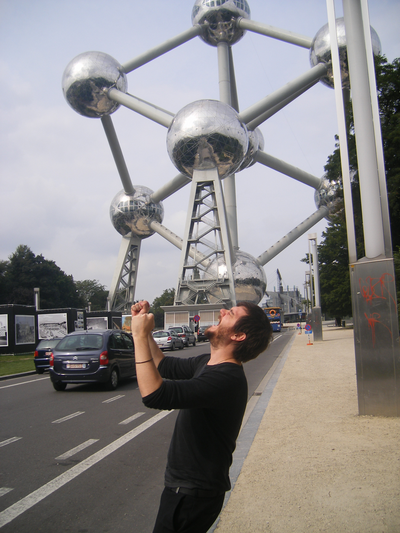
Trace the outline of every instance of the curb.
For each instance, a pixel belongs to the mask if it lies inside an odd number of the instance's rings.
[[[0,376],[0,381],[26,376],[32,375],[38,373],[35,371],[29,371],[27,372],[23,372],[23,373]]]

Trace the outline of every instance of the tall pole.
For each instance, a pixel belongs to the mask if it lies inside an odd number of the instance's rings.
[[[308,234],[309,251],[310,271],[311,275],[310,284],[312,287],[312,279],[314,282],[314,299],[314,305],[312,305],[312,326],[314,341],[323,341],[322,328],[322,317],[320,301],[319,278],[319,267],[317,253],[317,233]]]
[[[352,100],[357,151],[358,167],[362,206],[365,250],[367,258],[375,258],[385,253],[383,222],[381,206],[377,156],[371,100],[372,96],[370,88],[361,4],[360,0],[343,0],[343,4],[349,67],[351,82]]]
[[[343,7],[346,36],[350,83],[351,87],[363,221],[365,252],[367,257],[357,260],[354,253],[349,253],[350,265],[350,279],[352,299],[358,399],[360,415],[400,416],[400,359],[396,285],[390,239],[387,195],[382,180],[382,145],[380,131],[378,127],[377,96],[373,62],[369,59],[372,55],[369,19],[366,0],[343,0]],[[340,71],[334,66],[335,92],[341,92],[341,82]],[[334,0],[327,0],[328,12],[334,13]],[[330,21],[331,44],[334,40],[335,24]],[[351,202],[351,196],[344,187],[345,203]],[[340,149],[347,140],[343,135],[340,141]],[[345,163],[342,158],[342,174],[346,172]]]
[[[224,42],[220,42],[217,47],[218,59],[219,81],[219,87],[220,99],[222,102],[232,106],[233,102],[232,94],[235,86],[233,75],[231,71],[230,48],[228,44]],[[238,241],[237,209],[236,192],[236,185],[235,174],[226,177],[224,181],[224,193],[226,209],[226,214],[233,247],[234,251],[239,248]]]

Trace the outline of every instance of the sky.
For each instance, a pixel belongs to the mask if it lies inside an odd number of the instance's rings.
[[[185,0],[120,1],[112,4],[103,0],[0,0],[0,172],[1,194],[0,225],[0,260],[7,260],[20,244],[26,245],[35,253],[53,261],[76,281],[92,279],[110,289],[122,237],[112,227],[109,215],[110,203],[122,186],[100,119],[84,118],[71,109],[64,98],[61,83],[63,72],[70,61],[79,54],[88,51],[104,51],[122,64],[191,27],[191,13],[194,2]],[[259,164],[236,174],[236,186],[240,250],[257,257],[284,236],[316,210],[313,189]],[[322,177],[328,156],[334,151],[337,126],[334,91],[320,83],[260,126],[265,142],[264,151],[317,177]],[[199,99],[219,99],[216,49],[197,38],[127,75],[129,92],[175,114],[186,105]],[[232,47],[240,109],[245,109],[310,69],[308,50],[247,31],[241,41]],[[155,191],[178,174],[167,153],[165,128],[121,106],[112,116],[113,122],[133,184],[145,186]],[[326,2],[322,0],[249,0],[252,20],[313,38],[328,21]],[[166,289],[175,288],[179,273],[180,251],[157,234],[142,241],[135,298],[152,301]],[[323,220],[264,266],[269,291],[277,287],[277,268],[281,274],[284,287],[298,287],[302,294],[307,266],[301,260],[308,251],[308,233],[317,233],[318,244],[328,221]],[[369,0],[370,21],[381,40],[382,52],[390,62],[400,56],[398,29],[400,2],[396,0]],[[190,189],[188,185],[163,202],[165,214],[163,224],[183,238]],[[336,0],[336,17],[342,16],[342,2]]]

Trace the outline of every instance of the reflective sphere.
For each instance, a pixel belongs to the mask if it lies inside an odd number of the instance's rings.
[[[262,266],[258,264],[255,258],[249,254],[242,251],[236,251],[236,260],[233,266],[233,274],[235,289],[235,293],[237,302],[242,301],[247,301],[258,304],[263,297],[266,289],[267,283],[265,272]],[[217,272],[219,277],[223,279],[226,275],[227,269],[224,261],[220,260],[214,260],[206,270],[206,274],[210,273],[214,278]],[[217,287],[210,290],[211,295],[217,298],[221,297],[221,290]]]
[[[325,24],[318,32],[314,38],[310,50],[310,62],[311,66],[315,66],[320,63],[328,63],[331,59],[331,47],[329,29],[329,25]],[[346,41],[344,18],[337,18],[336,23],[337,39],[338,43],[342,82],[343,88],[349,88],[350,84],[348,68],[347,50]],[[380,54],[381,48],[381,44],[378,36],[375,30],[371,26],[371,35],[373,51],[375,56]],[[332,67],[330,67],[325,77],[321,78],[321,82],[329,87],[333,88],[334,84]]]
[[[217,168],[220,179],[235,172],[243,161],[248,149],[248,133],[245,124],[240,121],[237,113],[232,107],[219,101],[211,100],[201,100],[189,104],[177,113],[169,128],[167,136],[167,147],[170,158],[178,170],[187,177],[193,177],[193,170],[206,170]]]
[[[154,192],[150,189],[143,186],[134,186],[135,192],[131,195],[127,195],[124,190],[120,191],[114,198],[111,203],[110,210],[110,216],[113,226],[121,235],[129,237],[133,234],[142,239],[147,238],[155,233],[149,227],[149,222],[156,221],[162,224],[164,213],[162,202],[156,203],[149,201],[149,196]]]
[[[249,142],[248,150],[244,159],[238,170],[240,171],[244,169],[254,165],[256,161],[255,161],[254,157],[257,152],[264,150],[264,138],[259,128],[255,128],[257,129],[248,132]]]
[[[215,46],[220,42],[225,42],[231,45],[239,41],[243,36],[246,31],[237,28],[236,22],[240,18],[250,19],[250,9],[247,0],[196,0],[195,4],[192,11],[192,21],[193,25],[198,24],[202,26],[202,33],[201,38],[208,44]]]
[[[340,182],[336,181],[331,181],[323,177],[320,187],[315,191],[314,196],[314,200],[316,205],[318,209],[323,206],[328,208],[330,216],[338,213],[344,208],[344,201],[342,197],[338,194],[341,187]],[[327,218],[329,221],[329,215]]]
[[[127,80],[120,64],[110,56],[101,52],[87,52],[79,55],[72,60],[67,66],[63,74],[62,85],[64,95],[68,103],[75,111],[84,116],[91,118],[97,118],[111,114],[118,109],[120,104],[109,99],[107,95],[108,89],[114,87],[123,92],[127,92]]]

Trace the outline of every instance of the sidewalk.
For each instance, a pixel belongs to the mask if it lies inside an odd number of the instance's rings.
[[[305,532],[352,533],[400,533],[400,418],[358,416],[353,330],[329,327],[323,330],[323,341],[308,345],[308,336],[297,334],[268,399],[265,410],[237,480],[215,529],[216,533],[301,533]]]

